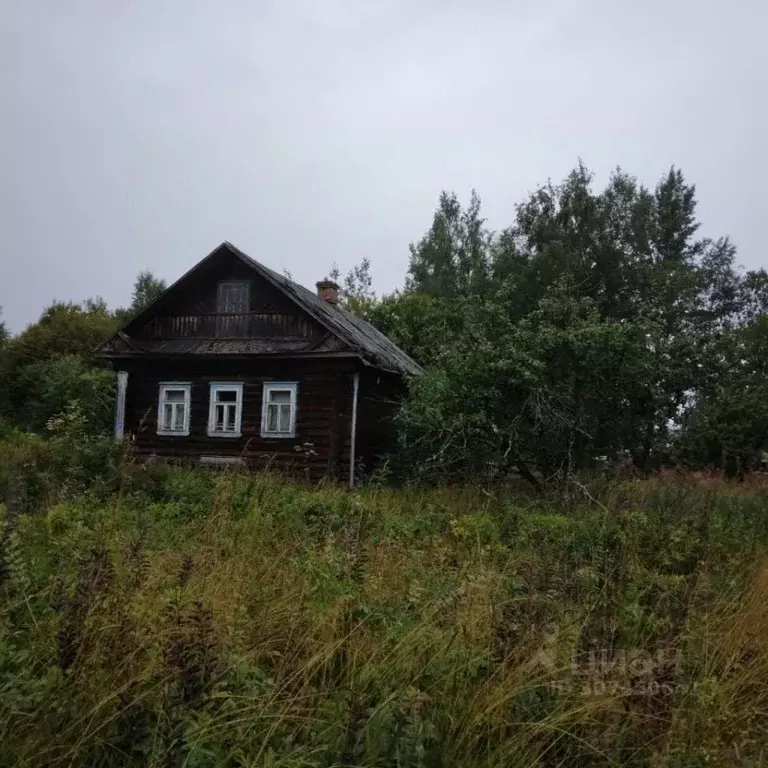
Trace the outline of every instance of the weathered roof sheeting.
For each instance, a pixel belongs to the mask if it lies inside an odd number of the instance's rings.
[[[341,341],[356,355],[369,365],[385,370],[411,376],[423,375],[424,370],[382,333],[369,323],[337,306],[331,305],[315,293],[261,264],[226,241],[169,288],[165,295],[171,291],[200,265],[225,250],[235,255],[262,277],[274,286]],[[124,330],[100,346],[96,353],[108,357],[124,349],[126,353],[195,354],[211,355],[276,354],[289,352],[298,354],[321,351],[309,339],[305,347],[297,348],[295,339],[285,345],[276,339],[257,339],[230,341],[189,340],[143,342],[130,337],[129,330],[153,314],[151,305],[126,326]],[[124,348],[127,342],[131,349]]]
[[[232,339],[198,339],[192,338],[159,340],[130,339],[130,351],[141,353],[168,355],[190,354],[195,355],[277,355],[339,353],[343,351],[338,341],[328,333],[324,338],[319,340],[295,338],[254,338]]]
[[[291,298],[319,322],[349,344],[365,360],[373,365],[389,370],[410,375],[422,375],[425,371],[373,325],[337,306],[333,306],[312,291],[282,275],[266,267],[248,256],[228,242],[223,244],[252,265],[255,270]]]

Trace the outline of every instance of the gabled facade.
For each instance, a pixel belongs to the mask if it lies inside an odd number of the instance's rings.
[[[337,306],[338,287],[329,282],[319,283],[316,294],[260,264],[229,243],[223,243],[169,288],[157,300],[98,348],[96,355],[110,360],[118,375],[118,397],[115,428],[117,438],[131,437],[137,457],[153,456],[202,464],[242,463],[251,466],[268,466],[352,482],[359,466],[371,469],[377,458],[393,447],[392,415],[405,390],[406,378],[423,374],[422,369],[374,327]]]

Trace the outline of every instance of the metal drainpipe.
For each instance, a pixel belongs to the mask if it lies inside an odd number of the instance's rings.
[[[124,434],[124,424],[126,404],[126,398],[128,379],[128,371],[119,371],[117,374],[117,393],[115,411],[115,420],[114,429],[115,439],[119,442],[123,440]]]
[[[352,414],[350,440],[350,454],[349,477],[349,486],[353,488],[355,480],[356,438],[357,413],[358,401],[359,379],[359,372],[355,372],[353,380],[353,395]]]

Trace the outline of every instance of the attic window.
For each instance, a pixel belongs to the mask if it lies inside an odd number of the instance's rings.
[[[249,290],[250,284],[246,281],[229,281],[219,283],[218,290],[218,314],[242,314],[247,313],[250,309],[250,294]]]

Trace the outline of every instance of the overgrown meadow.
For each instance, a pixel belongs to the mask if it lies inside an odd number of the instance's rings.
[[[65,432],[48,440],[22,435],[0,444],[0,489],[5,499],[0,559],[0,765],[197,766],[359,766],[756,765],[765,760],[768,743],[768,556],[768,484],[758,477],[739,484],[693,475],[622,481],[599,479],[568,493],[532,496],[486,489],[393,490],[369,486],[351,492],[332,485],[307,486],[268,474],[177,469],[113,458],[106,443],[68,439]]]

